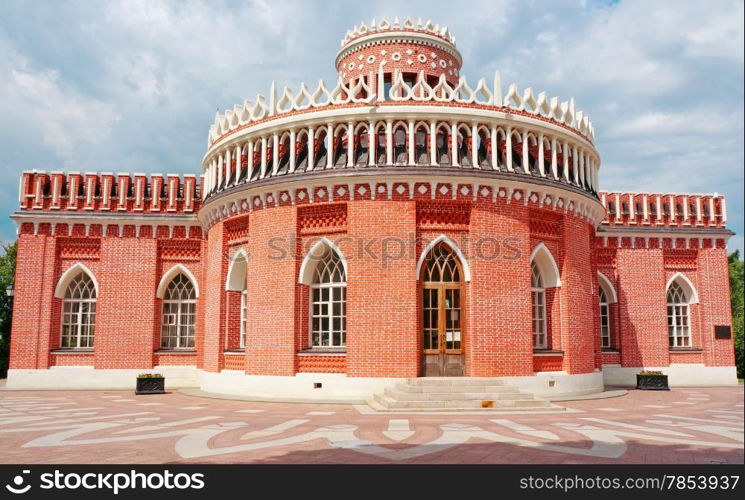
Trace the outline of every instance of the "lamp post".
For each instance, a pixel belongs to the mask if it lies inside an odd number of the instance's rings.
[[[6,287],[6,294],[8,298],[12,299],[14,295],[14,286],[15,285],[11,284]]]

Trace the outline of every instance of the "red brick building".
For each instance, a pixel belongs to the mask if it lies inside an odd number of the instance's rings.
[[[272,91],[215,116],[199,176],[26,171],[20,179],[19,209],[12,215],[20,232],[8,387],[132,387],[137,372],[164,372],[168,384],[264,397],[362,399],[400,379],[427,376],[503,377],[539,395],[599,392],[605,384],[630,385],[641,368],[664,370],[673,385],[736,384],[727,275],[725,199],[716,194],[602,192],[599,181],[600,157],[594,145],[594,128],[573,102],[502,85],[499,75],[471,86],[459,73],[463,61],[446,27],[385,21],[349,31],[335,60],[340,78],[335,86]]]

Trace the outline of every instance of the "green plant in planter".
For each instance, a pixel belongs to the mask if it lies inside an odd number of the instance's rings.
[[[165,394],[165,378],[162,374],[154,373],[145,373],[137,375],[135,394]]]
[[[645,370],[636,375],[637,384],[635,388],[643,390],[669,390],[668,381],[668,376],[659,371]]]

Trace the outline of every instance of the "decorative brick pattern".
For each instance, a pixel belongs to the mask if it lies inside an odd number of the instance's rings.
[[[304,235],[329,233],[346,231],[347,227],[347,205],[344,203],[336,203],[332,204],[324,204],[307,206],[298,208],[298,213],[297,217],[298,225],[298,233]]]
[[[297,371],[301,373],[346,373],[346,356],[317,356],[303,355],[301,356],[297,356]]]

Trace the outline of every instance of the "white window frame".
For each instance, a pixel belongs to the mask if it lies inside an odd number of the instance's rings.
[[[96,308],[97,296],[95,284],[91,277],[82,271],[74,278],[70,282],[65,293],[65,297],[62,301],[62,309],[60,325],[60,340],[59,347],[62,349],[93,349],[94,345]],[[87,278],[88,282],[85,286],[91,290],[92,297],[88,299],[67,297],[68,295],[80,286],[78,280],[81,276]],[[89,345],[81,345],[84,339],[90,339]],[[73,333],[65,334],[65,327],[69,327]],[[84,329],[89,329],[90,335],[83,335]],[[88,313],[83,313],[84,305],[87,305]],[[68,314],[72,321],[65,321]],[[65,339],[69,339],[69,345],[65,345]],[[77,311],[72,311],[77,304]]]
[[[241,349],[245,349],[246,342],[247,320],[247,291],[245,288],[241,293],[240,318],[240,329],[239,346]]]
[[[531,311],[533,339],[533,349],[547,349],[548,344],[547,340],[546,323],[546,304],[545,289],[543,286],[543,279],[540,272],[540,269],[534,261],[531,265]],[[537,309],[539,309],[539,317],[536,317]],[[534,277],[537,272],[538,280]]]
[[[610,312],[608,300],[604,290],[601,287],[599,292],[600,324],[601,348],[611,348],[610,323]],[[603,324],[603,319],[605,319],[605,324]]]
[[[667,292],[667,311],[669,348],[687,348],[691,347],[690,299],[685,293],[684,289],[675,281],[670,286]],[[672,288],[677,286],[677,290]]]
[[[196,298],[192,299],[164,299],[162,304],[161,325],[161,336],[160,349],[165,350],[194,350],[196,347],[195,343],[196,339]],[[171,318],[174,314],[172,311],[166,312],[167,309],[172,309],[171,306],[175,306],[175,323],[167,322],[167,313]],[[185,308],[187,317],[192,318],[192,323],[182,323],[182,318]],[[188,281],[196,297],[196,289],[194,284],[188,276],[184,274],[184,278]],[[175,328],[176,335],[165,335],[166,328]],[[175,339],[175,345],[166,345],[166,339]],[[168,294],[169,283],[164,296]],[[188,338],[191,338],[191,345],[188,345]],[[173,279],[175,279],[182,274],[177,274]]]
[[[328,349],[333,348],[346,349],[346,272],[341,256],[330,247],[325,247],[323,256],[319,259],[313,272],[313,281],[309,288],[309,336],[308,345],[313,349]],[[332,280],[335,272],[327,272],[326,267],[329,263],[329,259],[335,259],[335,269],[340,273],[341,281],[319,281],[326,276]],[[334,314],[334,304],[340,304],[340,314]],[[338,330],[333,327],[335,318],[339,320],[340,326]],[[334,342],[334,333],[339,333],[339,343]],[[323,319],[327,321],[327,328],[322,328]],[[341,299],[334,299],[337,292]],[[328,339],[328,343],[324,344],[324,339]],[[319,327],[315,328],[316,319]],[[327,295],[327,299],[323,299],[323,295]],[[316,335],[318,335],[318,342],[316,342]]]

